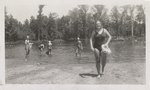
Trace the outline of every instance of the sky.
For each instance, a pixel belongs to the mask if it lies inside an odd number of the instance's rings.
[[[60,17],[64,15],[67,15],[69,10],[73,10],[71,9],[75,8],[79,6],[77,5],[86,4],[90,6],[94,5],[95,4],[101,4],[105,5],[108,10],[110,11],[113,6],[116,5],[120,6],[128,4],[133,5],[139,4],[143,4],[143,2],[138,0],[126,0],[122,1],[118,0],[110,0],[112,1],[104,0],[103,2],[96,0],[83,0],[81,3],[81,0],[80,1],[78,0],[57,0],[53,1],[51,0],[47,1],[47,0],[43,3],[39,2],[39,0],[36,1],[38,2],[36,2],[32,0],[28,1],[29,2],[24,2],[21,0],[19,0],[23,2],[12,2],[11,4],[11,1],[7,2],[9,0],[6,0],[5,5],[7,10],[7,14],[9,15],[9,14],[13,15],[13,17],[19,21],[21,21],[23,24],[26,18],[27,19],[29,20],[31,16],[32,16],[36,17],[38,14],[38,10],[39,10],[38,6],[39,4],[43,4],[47,6],[44,6],[43,10],[43,14],[48,16],[50,12],[56,12],[58,15]],[[82,2],[84,1],[85,1],[87,2]]]

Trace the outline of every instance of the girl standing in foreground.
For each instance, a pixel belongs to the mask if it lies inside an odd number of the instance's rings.
[[[96,77],[100,78],[100,74],[104,74],[104,68],[106,64],[106,62],[107,54],[104,52],[102,52],[102,47],[101,47],[102,45],[106,47],[108,47],[108,45],[111,39],[111,36],[107,30],[103,28],[102,23],[99,21],[97,21],[96,24],[96,30],[93,31],[90,38],[90,42],[91,50],[94,52],[96,61],[96,66],[98,74],[98,76]],[[106,38],[108,38],[107,40],[106,42]]]

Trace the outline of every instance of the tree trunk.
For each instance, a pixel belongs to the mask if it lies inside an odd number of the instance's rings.
[[[133,24],[134,24],[132,19],[131,24],[131,32],[132,38],[134,36],[133,31]]]
[[[40,41],[40,29],[38,29],[38,41]]]

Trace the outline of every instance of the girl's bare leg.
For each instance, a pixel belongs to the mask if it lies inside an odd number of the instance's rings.
[[[104,70],[106,63],[107,58],[107,54],[103,52],[101,54],[102,66],[102,74],[104,74]]]
[[[98,77],[100,77],[100,70],[101,66],[100,61],[100,54],[99,50],[95,48],[94,52],[96,61],[96,66],[98,74],[97,78]]]

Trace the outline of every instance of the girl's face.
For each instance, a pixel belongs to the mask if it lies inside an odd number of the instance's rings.
[[[101,26],[101,22],[99,21],[96,22],[96,27],[99,28],[103,27]]]

